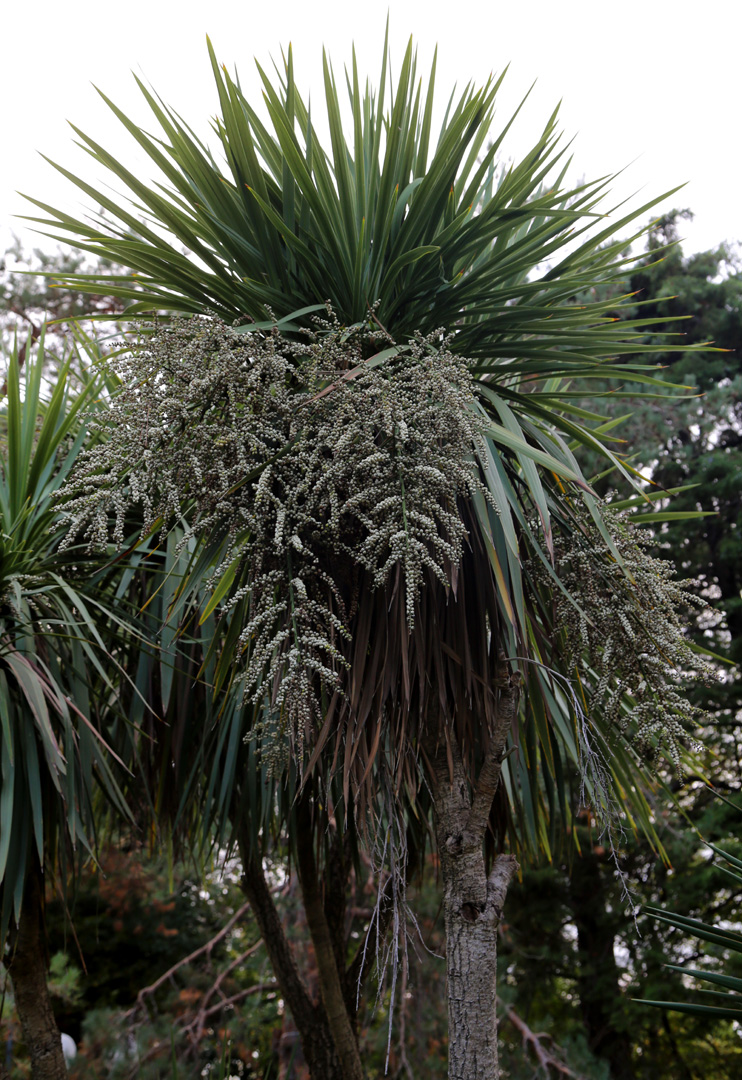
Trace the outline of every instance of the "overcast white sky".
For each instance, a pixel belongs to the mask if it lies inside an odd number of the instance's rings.
[[[642,203],[682,182],[688,186],[661,207],[688,206],[697,214],[693,225],[683,225],[686,251],[703,250],[725,240],[742,241],[742,217],[739,53],[742,40],[741,0],[650,0],[631,5],[601,0],[526,0],[520,5],[492,0],[390,0],[392,59],[398,65],[410,33],[419,45],[419,70],[426,74],[436,43],[439,47],[438,90],[446,100],[454,83],[481,82],[510,63],[497,114],[504,122],[533,80],[537,86],[505,152],[514,158],[527,149],[560,98],[562,127],[569,137],[575,136],[573,180],[594,178],[629,166],[614,189],[623,198],[638,190]],[[326,45],[339,77],[355,41],[361,73],[378,80],[387,5],[333,0],[213,1],[207,5],[186,0],[125,0],[108,4],[95,0],[38,0],[29,7],[6,5],[0,26],[4,91],[3,167],[0,171],[0,239],[5,240],[13,228],[28,243],[37,243],[11,215],[28,212],[16,189],[77,213],[83,197],[38,156],[38,150],[87,178],[94,177],[92,160],[74,145],[69,119],[129,165],[138,161],[132,141],[96,95],[94,82],[128,114],[154,129],[130,72],[136,71],[204,137],[217,103],[204,42],[208,33],[222,62],[237,69],[248,96],[261,100],[252,57],[268,66],[292,42],[298,83],[318,102],[322,95],[321,48]]]

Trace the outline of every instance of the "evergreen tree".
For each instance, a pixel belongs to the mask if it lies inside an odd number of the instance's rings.
[[[226,176],[178,117],[142,88],[164,131],[167,150],[111,107],[168,178],[167,190],[146,186],[83,134],[89,149],[124,181],[171,238],[101,195],[108,217],[92,226],[38,203],[82,248],[131,266],[139,276],[69,275],[70,283],[134,300],[133,315],[162,309],[202,315],[191,323],[159,323],[119,369],[124,388],[111,407],[107,450],[91,454],[70,483],[71,537],[83,530],[94,544],[125,540],[127,510],[141,504],[145,530],[187,522],[172,557],[189,562],[167,616],[203,624],[220,609],[220,626],[202,661],[220,702],[199,745],[188,713],[167,739],[196,752],[190,761],[167,753],[164,780],[191,775],[200,822],[239,843],[244,883],[314,1076],[361,1080],[355,987],[366,968],[366,948],[346,967],[345,891],[353,853],[366,843],[384,876],[374,921],[380,952],[388,929],[397,948],[409,868],[425,847],[425,821],[433,822],[443,877],[449,995],[449,1074],[490,1080],[498,1074],[494,1013],[497,930],[516,859],[554,848],[557,824],[571,821],[572,776],[607,818],[616,800],[656,835],[642,783],[649,760],[665,753],[680,767],[684,723],[694,715],[674,688],[676,670],[699,667],[685,646],[673,608],[685,595],[637,543],[620,515],[603,512],[577,466],[569,440],[601,450],[608,463],[624,468],[574,406],[567,379],[646,373],[640,364],[613,365],[609,358],[656,352],[640,321],[609,319],[610,299],[576,305],[577,294],[621,275],[627,263],[603,244],[625,221],[590,231],[604,182],[563,190],[554,116],[526,160],[507,171],[498,170],[499,137],[487,146],[497,83],[466,91],[449,109],[437,145],[431,150],[433,75],[425,98],[417,87],[411,46],[386,114],[387,53],[378,94],[361,92],[355,67],[348,83],[355,130],[346,141],[332,68],[324,63],[332,148],[324,152],[294,82],[291,54],[276,88],[264,77],[270,131],[211,54],[223,112],[215,127],[227,160]],[[301,984],[262,869],[266,846],[285,827],[295,857],[322,990],[317,1002]]]

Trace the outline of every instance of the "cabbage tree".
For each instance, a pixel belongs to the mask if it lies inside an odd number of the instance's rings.
[[[104,99],[160,172],[158,183],[143,180],[77,128],[82,146],[128,190],[124,201],[61,168],[102,210],[88,223],[34,200],[45,216],[34,219],[80,248],[131,268],[134,276],[72,276],[69,283],[129,300],[132,319],[160,313],[199,317],[150,325],[117,370],[124,389],[113,405],[108,446],[88,454],[68,486],[71,536],[123,540],[123,518],[133,503],[143,507],[146,532],[187,522],[179,553],[192,552],[169,607],[173,623],[221,618],[202,665],[219,702],[213,721],[192,737],[191,782],[181,815],[234,838],[242,854],[246,885],[287,1003],[295,1016],[313,1077],[362,1077],[356,1032],[357,988],[375,948],[371,940],[347,966],[342,897],[352,852],[365,843],[384,878],[371,933],[382,960],[387,930],[400,931],[407,871],[433,832],[443,877],[448,967],[451,1077],[496,1077],[495,936],[516,861],[550,854],[580,797],[590,800],[615,844],[617,818],[657,842],[645,793],[651,758],[665,753],[679,763],[683,725],[693,714],[673,688],[676,670],[694,666],[673,611],[683,593],[649,556],[615,508],[606,516],[575,456],[584,445],[632,480],[632,468],[608,446],[611,424],[583,405],[593,378],[654,382],[642,318],[619,321],[599,285],[621,278],[632,260],[607,242],[659,200],[608,219],[603,208],[610,179],[567,187],[569,161],[553,116],[522,162],[503,165],[504,128],[493,126],[499,79],[452,96],[437,138],[432,129],[435,64],[423,89],[411,43],[392,87],[385,49],[378,91],[361,84],[355,62],[345,75],[352,127],[346,135],[333,68],[323,61],[330,147],[323,147],[294,80],[291,51],[274,82],[263,72],[262,116],[210,52],[221,107],[212,127],[222,159],[144,85],[139,84],[160,131],[152,136]],[[322,999],[314,1003],[301,983],[262,872],[262,853],[281,822],[289,831],[319,969]],[[657,521],[643,494],[619,509]]]

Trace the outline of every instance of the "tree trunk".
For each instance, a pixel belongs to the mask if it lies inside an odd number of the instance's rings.
[[[282,925],[286,928],[291,927],[292,953],[300,970],[310,998],[315,1002],[320,994],[313,949],[307,930],[306,919],[300,897],[298,877],[294,868],[290,868],[288,880],[281,891],[283,897],[290,898],[290,910],[282,914]],[[276,1041],[276,1050],[278,1057],[278,1080],[311,1080],[303,1051],[300,1032],[289,1008],[285,1008],[280,1032]]]
[[[304,1056],[300,1033],[289,1009],[285,1009],[281,1031],[274,1048],[278,1058],[278,1073],[277,1080],[311,1080]]]
[[[240,847],[243,865],[242,888],[253,909],[276,978],[287,1006],[291,1013],[301,1038],[303,1054],[312,1080],[350,1080],[341,1063],[323,1002],[315,1004],[312,1000],[298,970],[288,941],[258,858],[251,856],[248,837],[244,831],[240,837]]]
[[[488,876],[484,856],[484,843],[492,803],[500,778],[502,757],[508,732],[517,709],[518,686],[505,672],[500,679],[496,730],[492,733],[488,754],[473,791],[467,779],[453,731],[434,731],[432,724],[424,747],[430,769],[436,826],[437,845],[444,886],[443,908],[445,917],[449,1040],[449,1080],[499,1080],[496,1008],[496,959],[497,931],[509,883],[518,868],[513,856],[499,854]]]
[[[328,1022],[346,1080],[364,1080],[364,1071],[349,1009],[344,985],[345,966],[332,935],[319,883],[312,839],[311,811],[309,791],[306,787],[297,804],[297,822],[300,836],[306,836],[306,841],[297,844],[297,860],[307,922],[315,953],[321,994]]]
[[[448,854],[440,859],[446,886],[444,904],[445,919],[449,1040],[449,1080],[497,1080],[499,1075],[497,1037],[496,998],[497,931],[508,885],[517,868],[515,861],[510,855],[497,856],[490,876],[473,872]]]
[[[61,1036],[54,1017],[46,980],[46,957],[43,924],[42,893],[43,882],[40,869],[37,864],[29,873],[26,883],[19,926],[12,936],[9,969],[16,1007],[31,1064],[31,1080],[67,1080],[67,1069],[62,1049]]]

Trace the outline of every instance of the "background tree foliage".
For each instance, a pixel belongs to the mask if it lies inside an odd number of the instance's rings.
[[[125,305],[117,298],[74,290],[60,285],[63,276],[88,271],[112,272],[114,268],[111,262],[97,263],[84,255],[57,247],[53,253],[40,248],[26,251],[17,236],[0,261],[0,338],[8,350],[17,336],[21,358],[25,356],[28,342],[38,342],[43,327],[47,362],[58,361],[68,352],[69,342],[74,330],[88,318],[94,317],[115,324]],[[100,325],[98,339],[101,344],[105,327]]]

